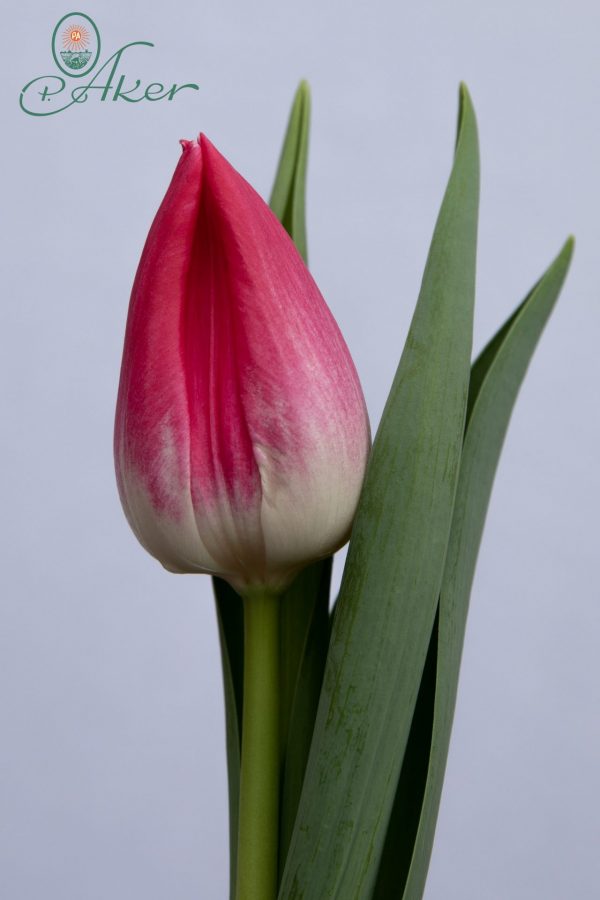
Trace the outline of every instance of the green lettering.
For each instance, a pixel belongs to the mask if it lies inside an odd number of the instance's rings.
[[[144,94],[144,98],[152,102],[162,99],[168,95],[165,93],[161,93],[164,89],[164,85],[161,83],[152,83],[147,86]]]
[[[190,84],[186,84],[178,86],[175,84],[173,85],[168,94],[168,100],[171,101],[177,92],[183,89],[188,88],[196,90],[199,90],[199,85],[192,83],[188,83]]]
[[[71,103],[39,112],[34,109],[29,109],[26,104],[27,99],[26,95],[31,95],[35,93],[40,96],[43,103],[45,101],[50,102],[51,98],[59,94],[65,89],[66,83],[64,79],[59,76],[49,75],[36,78],[26,84],[23,88],[20,95],[19,102],[20,108],[26,113],[33,116],[46,116],[55,114],[67,108]],[[49,90],[48,83],[52,81],[57,82],[56,90]],[[44,88],[36,92],[30,90],[34,85],[38,85],[40,81],[39,87]]]
[[[141,80],[137,78],[135,85],[128,91],[121,91],[125,78],[123,75],[120,78],[116,88],[115,93],[112,99],[115,101],[121,98],[131,103],[138,102],[144,99],[143,95],[137,98],[130,97],[129,95],[139,88]]]

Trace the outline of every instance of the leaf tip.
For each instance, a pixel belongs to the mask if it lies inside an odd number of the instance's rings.
[[[459,84],[459,98],[458,129],[460,132],[461,125],[467,115],[475,118],[474,106],[467,86],[465,82],[461,81]]]
[[[472,147],[478,160],[478,143],[477,124],[475,111],[469,91],[465,83],[461,81],[459,84],[459,102],[455,149],[458,150],[459,144],[465,142]]]
[[[465,101],[470,101],[470,96],[468,88],[465,82],[461,80],[459,83],[459,100],[461,103]]]
[[[311,92],[309,82],[303,78],[299,83],[295,95],[293,105],[294,109],[306,126],[310,114],[311,102]]]
[[[565,275],[570,265],[574,251],[575,245],[575,238],[573,235],[569,235],[563,245],[556,257],[550,268],[559,268],[563,270]]]
[[[305,79],[301,79],[298,86],[297,91],[297,97],[305,101],[310,101],[311,94],[309,82]]]

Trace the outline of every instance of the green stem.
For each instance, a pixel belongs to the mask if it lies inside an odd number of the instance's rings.
[[[280,596],[262,590],[249,592],[244,597],[244,676],[241,766],[236,900],[274,900],[277,892],[277,876],[280,760],[279,737],[279,632]]]

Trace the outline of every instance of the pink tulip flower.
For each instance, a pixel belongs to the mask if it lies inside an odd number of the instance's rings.
[[[204,572],[220,575],[242,593],[256,587],[281,590],[301,567],[338,549],[348,539],[364,475],[370,440],[366,409],[355,367],[336,323],[288,234],[261,198],[202,134],[198,141],[182,141],[183,153],[147,238],[133,286],[127,323],[115,424],[115,462],[120,497],[128,521],[142,545],[170,571],[182,573]]]

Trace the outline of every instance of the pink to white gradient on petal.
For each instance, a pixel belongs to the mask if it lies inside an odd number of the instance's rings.
[[[258,194],[202,134],[198,141],[182,141],[183,152],[145,244],[132,291],[126,333],[115,427],[115,456],[120,498],[131,526],[144,547],[172,571],[218,573],[239,590],[254,586],[282,587],[302,566],[335,550],[348,539],[370,447],[368,417],[356,370],[337,324],[288,234]]]

